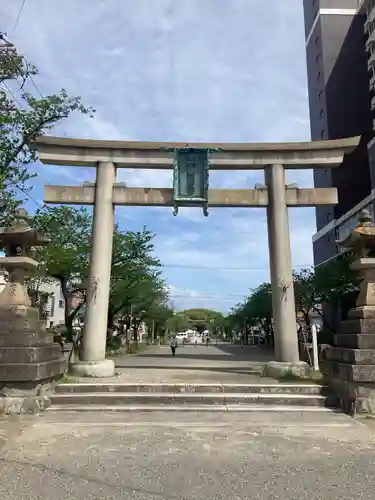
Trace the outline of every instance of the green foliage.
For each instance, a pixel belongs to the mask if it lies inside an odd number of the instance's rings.
[[[245,302],[236,306],[232,311],[228,318],[228,321],[232,328],[236,330],[241,330],[250,326],[259,326],[262,328],[266,335],[273,335],[272,318],[272,300],[271,287],[269,283],[262,283],[252,291]]]
[[[57,207],[51,207],[44,210],[38,210],[32,220],[33,227],[50,239],[49,244],[43,247],[38,247],[35,251],[35,255],[38,261],[44,264],[45,273],[60,280],[66,280],[71,289],[76,285],[81,285],[86,277],[91,249],[91,238],[92,216],[87,210],[81,208],[79,209],[66,206],[59,206]]]
[[[25,91],[25,86],[30,84],[31,78],[38,73],[37,69],[31,65],[10,46],[0,42],[0,81],[3,85],[0,90],[0,225],[7,225],[11,222],[14,212],[21,202],[20,193],[28,190],[27,181],[35,175],[30,169],[30,164],[36,160],[36,152],[34,146],[34,142],[36,138],[51,130],[55,125],[75,111],[91,115],[94,110],[83,105],[80,97],[70,97],[64,88],[58,93],[38,99],[29,92]]]
[[[210,331],[212,334],[216,334],[223,330],[225,325],[225,318],[223,314],[219,312],[210,309],[200,308],[193,309],[189,309],[185,310],[180,313],[185,317],[189,324],[196,328],[197,330],[202,331],[206,329]]]
[[[172,332],[176,333],[185,331],[194,327],[194,325],[184,313],[185,312],[177,312],[172,315],[172,316],[168,318],[167,323],[167,329],[171,332]]]
[[[155,337],[158,335],[163,338],[167,331],[172,329],[169,325],[169,321],[173,318],[174,314],[173,310],[167,305],[166,301],[159,303],[154,303],[152,307],[143,314],[143,320],[146,324],[149,330],[151,339],[153,333]]]
[[[114,235],[111,286],[109,309],[109,327],[112,327],[116,317],[121,318],[123,322],[129,323],[131,315],[137,323],[150,318],[151,311],[163,306],[167,297],[165,285],[160,273],[161,261],[153,256],[154,246],[152,242],[154,234],[145,228],[138,232],[121,232],[117,226]]]
[[[313,310],[322,316],[322,310],[320,306],[323,304],[329,304],[336,308],[347,294],[358,292],[359,279],[353,271],[349,268],[350,260],[346,255],[335,259],[314,269],[303,269],[293,274],[296,309],[297,313],[301,313],[304,317],[305,321],[309,324],[308,313]],[[326,328],[331,328],[323,317]]]
[[[315,269],[303,269],[293,273],[296,310],[297,314],[302,315],[307,325],[309,325],[309,313],[313,310],[323,316],[321,305],[325,303],[337,306],[347,294],[358,292],[359,280],[355,273],[349,268],[350,260],[349,255],[344,255]],[[272,303],[271,284],[263,283],[250,293],[249,297],[243,302],[234,307],[227,319],[227,324],[229,328],[237,331],[242,330],[245,326],[260,326],[267,335],[273,335],[272,316]],[[326,331],[330,331],[330,325],[323,319]]]
[[[91,238],[92,216],[87,210],[63,206],[37,211],[32,223],[36,229],[50,238],[50,243],[44,247],[35,248],[35,258],[42,264],[38,270],[38,275],[33,277],[33,282],[46,280],[50,276],[60,281],[65,303],[65,324],[71,333],[73,320],[85,304],[87,283],[91,250]],[[135,319],[135,325],[157,307],[161,307],[166,299],[164,282],[160,274],[160,261],[153,256],[153,234],[145,229],[138,232],[124,232],[115,226],[113,248],[108,323],[109,329],[113,328],[116,319],[124,319],[128,324],[132,315]],[[69,306],[73,294],[80,301],[73,310]]]
[[[71,334],[73,320],[85,302],[85,285],[88,275],[89,262],[91,249],[91,238],[92,216],[87,210],[74,208],[66,206],[59,206],[37,211],[32,221],[33,227],[50,239],[49,244],[43,247],[37,247],[34,251],[35,258],[40,264],[29,285],[37,290],[41,284],[51,277],[60,281],[61,288],[65,303],[65,325]],[[80,303],[71,311],[70,304],[71,296],[76,296]]]

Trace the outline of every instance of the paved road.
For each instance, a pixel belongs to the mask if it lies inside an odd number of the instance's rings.
[[[33,500],[49,498],[56,500],[131,500],[236,500],[305,500],[373,500],[375,488],[374,464],[375,458],[375,440],[371,429],[343,415],[331,415],[328,420],[324,414],[286,415],[265,413],[240,415],[236,414],[105,414],[101,413],[61,414],[46,413],[44,417],[29,417],[22,433],[15,436],[0,452],[0,498],[11,500]]]
[[[135,382],[167,382],[236,383],[243,383],[260,382],[258,374],[263,364],[273,358],[273,354],[263,348],[234,346],[225,344],[207,346],[203,345],[178,347],[176,356],[172,357],[169,346],[153,347],[147,349],[144,353],[134,356],[122,356],[114,357],[117,369],[122,381]]]
[[[118,366],[149,366],[162,367],[166,365],[182,367],[188,365],[194,367],[200,367],[204,366],[213,367],[235,367],[237,366],[248,367],[250,363],[254,363],[265,362],[273,358],[272,352],[261,347],[242,346],[227,344],[199,345],[195,346],[191,345],[179,346],[176,351],[176,357],[172,356],[169,346],[166,345],[151,347],[139,355],[133,356],[126,355],[121,357],[115,357]]]

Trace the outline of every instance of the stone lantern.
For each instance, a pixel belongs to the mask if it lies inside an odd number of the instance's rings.
[[[359,292],[355,307],[348,312],[348,318],[340,322],[337,334],[334,337],[334,346],[326,347],[323,351],[320,366],[322,372],[338,396],[340,406],[353,415],[357,412],[368,412],[373,413],[375,409],[375,226],[368,211],[364,210],[360,214],[358,219],[359,223],[343,240],[336,242],[340,247],[354,251],[354,259],[350,266],[352,270],[357,272],[361,280]]]
[[[8,271],[8,281],[0,295],[0,412],[15,413],[37,412],[49,405],[46,390],[50,388],[53,381],[59,377],[65,368],[61,355],[60,345],[54,343],[51,335],[46,332],[46,322],[39,318],[39,311],[32,306],[25,285],[25,277],[27,273],[36,268],[38,264],[31,256],[31,247],[47,244],[49,239],[40,235],[28,225],[29,218],[25,209],[19,209],[11,227],[0,228],[0,246],[5,250],[6,256],[0,258],[0,267]]]

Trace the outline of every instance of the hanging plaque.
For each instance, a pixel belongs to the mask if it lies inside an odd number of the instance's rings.
[[[187,148],[175,149],[173,185],[173,195],[174,209],[173,214],[177,215],[179,206],[202,206],[205,217],[208,215],[208,191],[209,169],[209,162],[208,155],[209,151],[207,149]]]

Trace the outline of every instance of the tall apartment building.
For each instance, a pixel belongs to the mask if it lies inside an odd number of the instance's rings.
[[[335,242],[356,225],[358,212],[366,206],[373,213],[372,202],[375,196],[375,147],[372,148],[374,134],[372,108],[375,109],[375,98],[370,99],[375,87],[375,33],[373,29],[375,25],[375,1],[351,0],[304,0],[307,66],[311,130],[312,140],[326,140],[361,135],[362,140],[356,151],[346,157],[340,168],[314,171],[314,186],[319,187],[338,187],[339,205],[328,207],[321,206],[316,208],[317,233],[313,236],[314,262],[318,265],[334,257],[339,251]]]

